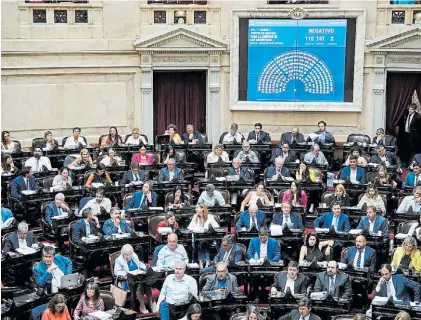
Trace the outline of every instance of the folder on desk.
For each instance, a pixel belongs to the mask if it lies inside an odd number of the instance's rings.
[[[109,313],[102,311],[96,311],[91,313],[87,314],[90,316],[91,316],[100,320],[105,320],[113,318],[111,317],[113,316]]]
[[[323,292],[315,292],[311,293],[310,299],[311,298],[313,300],[324,300],[326,298],[327,294],[327,292],[325,291]]]
[[[389,299],[390,298],[385,297],[375,296],[373,300],[372,299],[372,304],[374,305],[381,306],[385,305]]]
[[[16,251],[24,255],[27,255],[32,254],[36,252],[36,250],[30,247],[26,247],[24,248],[17,248]]]
[[[159,227],[157,231],[159,232],[157,233],[164,234],[168,234],[172,233],[172,231],[171,227]]]
[[[280,225],[275,224],[271,224],[270,228],[270,232],[271,236],[282,236],[283,234],[283,227]]]

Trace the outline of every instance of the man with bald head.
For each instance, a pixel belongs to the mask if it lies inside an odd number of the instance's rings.
[[[171,233],[173,234],[168,235],[167,241],[167,245],[166,245],[159,251],[156,266],[159,267],[166,266],[173,267],[176,261],[182,261],[187,264],[189,260],[188,259],[187,253],[183,245],[177,243],[178,239],[177,234]]]
[[[363,235],[359,235],[356,239],[355,246],[348,247],[341,262],[347,264],[351,264],[355,268],[368,268],[374,272],[376,268],[376,251],[370,247],[366,245],[366,240]]]
[[[229,293],[234,294],[238,292],[238,288],[237,281],[236,277],[228,272],[227,264],[223,262],[220,262],[215,265],[216,274],[207,277],[206,283],[202,290],[202,294],[205,295],[212,296],[210,295],[217,296],[215,295],[224,296]]]
[[[282,134],[280,141],[281,144],[286,143],[287,143],[291,144],[295,142],[297,143],[301,143],[305,142],[304,136],[299,132],[299,128],[296,126],[294,127],[293,127],[291,132],[286,132]]]
[[[235,228],[237,232],[243,228],[244,228],[248,231],[250,231],[253,227],[257,230],[259,230],[261,226],[266,226],[266,218],[264,212],[260,210],[258,210],[258,206],[255,204],[251,204],[248,209],[248,211],[245,211],[241,213]]]
[[[314,288],[314,292],[326,292],[330,295],[337,298],[348,299],[352,298],[352,291],[351,282],[349,276],[345,273],[338,271],[338,264],[335,260],[328,261],[327,271],[318,273],[316,281]]]

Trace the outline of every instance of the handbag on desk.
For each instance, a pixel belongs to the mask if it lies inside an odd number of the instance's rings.
[[[111,284],[110,289],[110,291],[113,297],[114,297],[116,307],[117,306],[124,307],[126,302],[127,294],[128,293],[117,286],[117,277],[115,283],[115,285]]]

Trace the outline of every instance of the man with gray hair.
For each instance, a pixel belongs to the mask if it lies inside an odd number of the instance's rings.
[[[45,211],[45,221],[50,225],[52,225],[52,218],[57,216],[61,216],[68,215],[71,211],[67,204],[64,202],[65,198],[64,194],[63,193],[59,193],[57,194],[56,194],[54,202],[51,202],[47,207]]]
[[[196,299],[198,295],[198,288],[197,281],[192,277],[186,274],[185,275],[186,263],[182,261],[176,261],[174,264],[174,273],[167,276],[163,284],[157,303],[157,308],[156,312],[159,313],[161,320],[170,320],[170,308],[171,305],[182,304],[187,304],[193,295]]]
[[[240,133],[238,131],[238,124],[236,123],[232,123],[230,128],[230,132],[227,133],[223,136],[222,141],[223,144],[242,144],[240,143],[244,140],[244,136]]]
[[[28,231],[28,224],[25,222],[20,222],[18,226],[18,230],[16,232],[9,234],[6,238],[5,243],[3,248],[3,252],[6,253],[12,252],[19,248],[26,248],[31,247],[35,244],[38,244],[38,240],[32,231]]]
[[[197,204],[199,204],[203,203],[207,206],[209,207],[218,206],[225,206],[225,201],[220,191],[215,190],[215,186],[213,184],[209,184],[205,187],[205,191],[202,192],[198,200]]]
[[[421,213],[421,186],[416,186],[413,191],[413,195],[404,197],[402,201],[397,210],[398,213],[406,213],[411,208],[414,213]]]
[[[238,292],[237,278],[233,275],[228,272],[227,264],[223,262],[220,262],[215,265],[216,270],[216,274],[207,277],[206,283],[202,290],[202,294],[205,296],[224,296],[228,294],[228,293],[235,294]]]
[[[173,233],[168,235],[167,240],[167,245],[161,248],[158,254],[156,266],[159,267],[166,266],[173,267],[176,261],[184,261],[184,263],[188,263],[189,259],[186,250],[182,244],[177,244],[178,239],[177,234]]]
[[[235,154],[234,157],[240,159],[242,163],[248,160],[252,163],[257,163],[259,162],[259,158],[255,152],[251,150],[250,149],[250,142],[245,140],[242,144],[242,150]]]
[[[315,143],[311,148],[310,152],[306,153],[304,157],[304,162],[308,164],[312,164],[315,163],[318,165],[328,165],[328,162],[323,153],[323,152],[320,151],[320,147],[319,145]]]

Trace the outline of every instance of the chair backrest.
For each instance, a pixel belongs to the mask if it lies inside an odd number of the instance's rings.
[[[165,215],[159,214],[158,215],[154,215],[148,218],[148,232],[151,237],[155,239],[155,237],[157,229],[157,225],[161,222],[165,220]]]
[[[277,201],[278,203],[282,203],[283,197],[285,192],[289,190],[290,189],[281,189],[278,194],[277,197]]]
[[[83,180],[83,184],[85,185],[88,179],[91,174],[95,173],[95,170],[89,170],[85,172]]]
[[[207,143],[208,141],[208,139],[207,134],[201,133],[200,134],[204,143]]]
[[[397,138],[394,136],[389,135],[385,135],[385,141],[386,139],[389,140],[390,138],[390,142],[389,145],[391,146],[395,146],[396,148],[397,144]]]
[[[219,143],[222,144],[224,136],[229,132],[223,132],[220,137],[219,139]]]
[[[376,177],[378,176],[377,172],[369,172],[367,173],[366,174],[366,178],[368,183],[369,183],[373,182]]]
[[[230,204],[230,194],[228,190],[220,190],[221,194],[224,199],[226,204]]]
[[[199,292],[201,292],[207,281],[209,277],[215,274],[214,272],[207,272],[199,276],[198,286]]]
[[[128,193],[130,194],[126,194],[124,197],[123,202],[123,208],[127,206],[133,196],[133,193]]]
[[[84,197],[80,200],[79,205],[79,210],[80,210],[85,206],[87,202],[95,198],[91,197]]]
[[[419,223],[418,221],[414,220],[410,221],[400,222],[397,228],[397,233],[399,233],[408,234],[408,233],[410,229],[413,224]]]
[[[53,185],[53,183],[54,177],[47,177],[43,179],[43,188],[48,189],[52,187]]]
[[[329,198],[336,193],[333,191],[327,191],[325,192],[324,192],[321,198],[321,203],[325,203],[325,204],[329,205]]]
[[[241,249],[243,255],[243,259],[246,259],[247,255],[247,248],[244,244],[240,243],[236,243],[236,245],[238,245]]]
[[[364,141],[367,145],[370,144],[371,140],[369,136],[368,135],[360,134],[352,134],[347,137],[347,142],[350,143],[355,142],[364,143]]]
[[[104,134],[100,136],[98,142],[99,146],[101,146],[101,142],[104,137],[108,136],[108,134]]]
[[[114,270],[115,260],[120,256],[121,252],[122,251],[119,251],[109,254],[110,270],[113,277],[114,277]]]
[[[213,167],[209,169],[208,169],[206,173],[206,175],[208,179],[213,175],[215,178],[220,177],[225,177],[226,175],[225,169],[223,168],[217,167]]]
[[[35,148],[35,146],[39,145],[44,142],[44,138],[34,138],[32,141],[32,150],[36,149]]]
[[[237,313],[231,316],[230,319],[231,320],[241,320],[245,319],[246,313],[244,312],[240,313]]]
[[[160,251],[165,245],[166,244],[162,244],[160,245],[159,245],[154,249],[152,262],[152,266],[156,266],[158,258],[158,255]]]
[[[114,298],[111,292],[102,290],[100,290],[100,296],[102,299],[104,303],[104,311],[112,310],[114,307],[115,303]]]
[[[346,252],[347,252],[349,248],[344,248],[341,252],[341,260],[343,260]]]
[[[75,245],[77,244],[73,243],[72,237],[73,231],[73,225],[77,222],[79,221],[77,220],[73,221],[69,223],[68,232],[69,242],[71,245]],[[72,253],[70,249],[70,251],[70,256]]]

